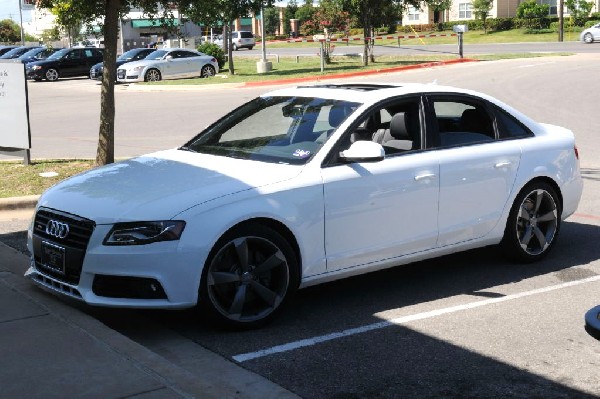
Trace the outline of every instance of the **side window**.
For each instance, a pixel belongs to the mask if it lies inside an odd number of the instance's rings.
[[[85,57],[90,58],[94,56],[94,52],[90,49],[85,49],[87,50],[84,50]]]
[[[68,53],[68,54],[66,58],[72,60],[81,58],[81,55],[79,50],[75,50]]]
[[[495,132],[493,119],[485,108],[479,103],[461,99],[435,99],[431,102],[437,125],[438,135],[435,146],[447,147],[467,145],[488,142],[495,139]]]
[[[495,109],[499,133],[499,137],[502,139],[516,138],[523,137],[528,137],[533,136],[531,132],[511,115],[499,108]]]

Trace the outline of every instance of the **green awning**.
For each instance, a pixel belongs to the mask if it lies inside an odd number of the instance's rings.
[[[252,23],[252,18],[240,18],[240,24],[243,25],[251,25]]]
[[[159,27],[167,25],[160,22],[160,20],[148,19],[138,19],[136,20],[131,20],[132,27],[135,28],[144,28]],[[176,18],[172,20],[172,25],[176,26],[180,24],[179,19]]]

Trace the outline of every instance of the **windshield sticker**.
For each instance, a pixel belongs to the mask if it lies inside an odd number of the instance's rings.
[[[310,151],[307,150],[297,149],[293,154],[294,157],[303,158],[310,156]]]

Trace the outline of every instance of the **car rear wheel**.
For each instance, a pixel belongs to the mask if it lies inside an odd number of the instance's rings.
[[[513,259],[525,262],[532,262],[543,258],[550,250],[554,244],[559,233],[561,220],[561,205],[558,197],[553,187],[544,182],[534,182],[525,187],[516,198],[509,215],[503,239],[501,244],[507,255]]]
[[[215,73],[215,68],[211,65],[204,65],[201,69],[201,76],[202,78],[206,78],[214,76],[216,72]]]
[[[238,49],[237,45],[235,44],[232,45],[232,50],[235,51],[239,50]]]
[[[593,43],[593,35],[589,32],[584,35],[584,42],[590,44],[588,43]]]
[[[59,76],[58,70],[51,68],[47,70],[45,74],[45,78],[49,81],[54,81],[58,80]]]
[[[296,256],[287,240],[271,228],[258,224],[247,224],[235,229],[220,239],[211,252],[204,269],[200,289],[200,303],[220,324],[238,329],[254,328],[265,324],[281,311],[282,307],[297,288],[299,275]]]
[[[147,82],[152,82],[159,81],[161,80],[161,76],[160,71],[159,71],[156,69],[151,69],[147,71],[144,77],[144,80]]]

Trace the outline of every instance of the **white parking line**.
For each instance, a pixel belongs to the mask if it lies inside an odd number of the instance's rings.
[[[600,281],[600,275],[588,278],[564,283],[556,285],[497,298],[493,298],[461,305],[415,314],[345,330],[292,342],[253,352],[236,355],[231,358],[238,362],[243,362],[271,355],[290,351],[305,347],[313,346],[319,343],[325,342],[387,327],[406,324],[414,321],[426,319],[457,312],[531,296],[592,282]]]

